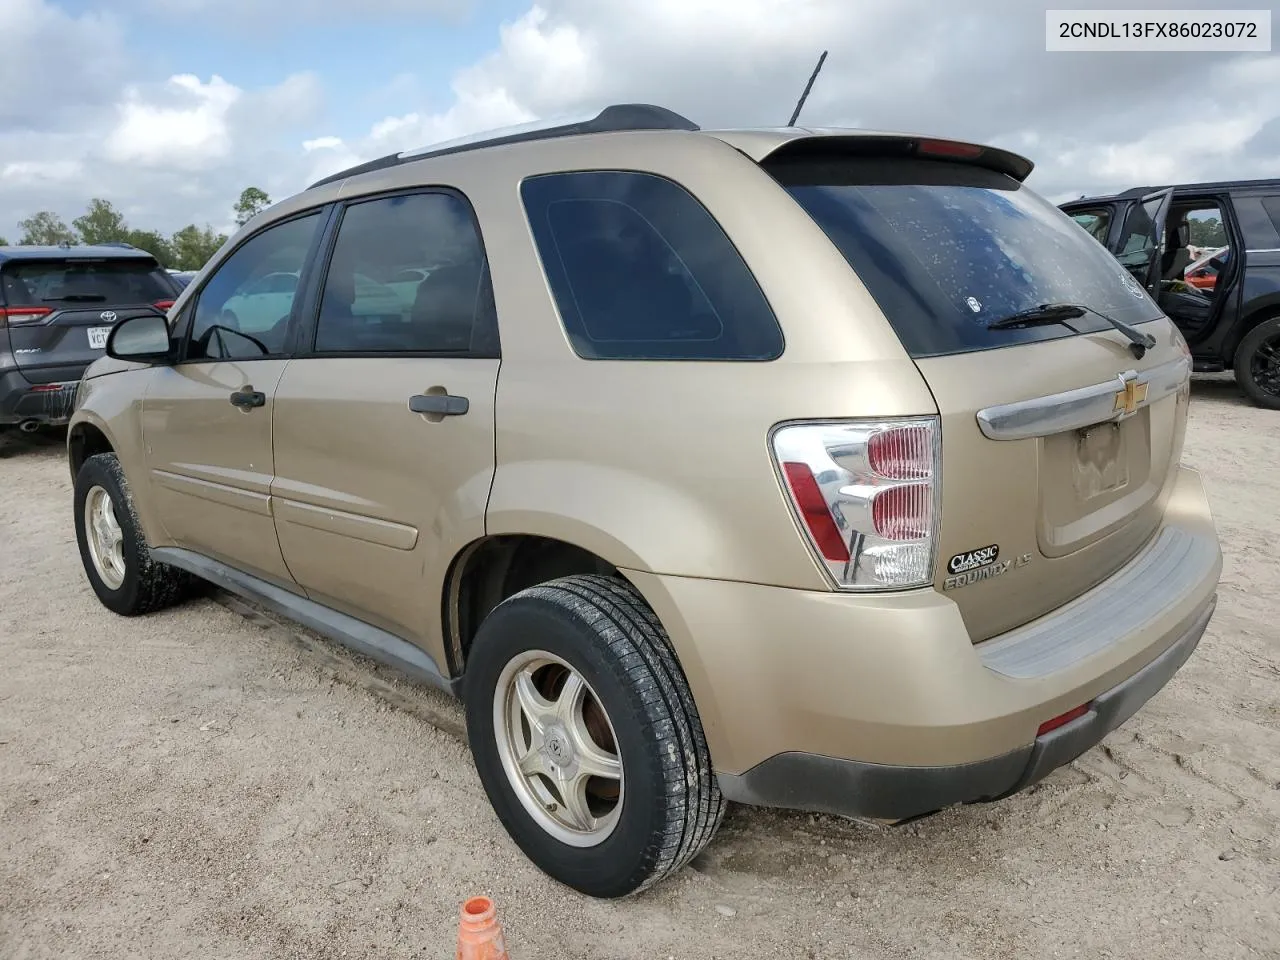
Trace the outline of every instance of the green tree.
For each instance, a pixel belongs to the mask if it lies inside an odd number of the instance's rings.
[[[56,245],[63,242],[76,243],[78,238],[75,232],[56,214],[50,211],[41,211],[17,224],[23,233],[19,243],[23,245]]]
[[[176,232],[172,237],[170,242],[173,255],[172,267],[182,270],[200,270],[228,238],[214,231],[212,227],[207,225],[203,229],[191,224]]]
[[[10,246],[9,242],[5,237],[0,237],[0,246]]]
[[[268,195],[261,189],[252,186],[244,189],[234,207],[237,225],[242,226],[258,213],[270,206],[271,201]]]
[[[84,244],[95,244],[117,242],[127,242],[129,230],[123,216],[109,201],[99,198],[95,198],[90,201],[89,207],[86,213],[72,221],[72,226],[79,234]]]
[[[151,253],[165,267],[173,267],[176,259],[172,242],[157,231],[137,230],[128,230],[123,240],[133,246]]]
[[[1226,246],[1228,242],[1224,226],[1218,217],[1197,218],[1193,216],[1189,220],[1191,245],[1210,247]]]

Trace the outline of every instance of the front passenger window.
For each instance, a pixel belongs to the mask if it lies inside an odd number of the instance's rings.
[[[297,290],[297,283],[321,219],[318,212],[271,227],[249,239],[218,267],[198,295],[187,360],[253,359],[283,354]]]

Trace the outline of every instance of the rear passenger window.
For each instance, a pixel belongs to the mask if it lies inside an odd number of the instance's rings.
[[[343,215],[325,281],[317,327],[315,349],[318,353],[413,353],[497,356],[496,326],[485,253],[469,205],[456,194],[437,192],[377,198],[350,205]]]
[[[1233,197],[1233,204],[1245,241],[1245,248],[1256,250],[1269,250],[1280,248],[1280,224],[1273,223],[1272,219],[1261,198],[1255,197]],[[1275,206],[1280,206],[1280,201],[1268,200]]]
[[[652,174],[610,171],[551,174],[529,178],[521,184],[522,199],[558,311],[575,352],[585,359],[773,360],[783,352],[783,336],[776,319],[751,272],[719,225],[696,199],[675,182]]]
[[[1262,204],[1270,219],[1273,227],[1276,232],[1278,237],[1280,237],[1280,195],[1263,197]]]

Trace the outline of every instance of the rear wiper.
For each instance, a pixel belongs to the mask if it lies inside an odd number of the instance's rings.
[[[44,298],[44,302],[102,302],[107,299],[104,295],[86,294],[76,294],[58,297]]]
[[[1098,316],[1124,335],[1130,342],[1130,350],[1136,359],[1141,359],[1147,350],[1155,346],[1157,342],[1154,336],[1140,332],[1133,327],[1093,308],[1084,305],[1067,303],[1041,305],[992,322],[987,325],[987,329],[994,330],[1053,323],[1059,323],[1075,332],[1079,332],[1064,321],[1090,314]]]
[[[1066,320],[1083,317],[1087,311],[1078,305],[1062,303],[1064,304],[1044,304],[1020,311],[987,324],[987,330],[998,330],[1049,324],[1060,324],[1077,333],[1076,329],[1066,322]]]

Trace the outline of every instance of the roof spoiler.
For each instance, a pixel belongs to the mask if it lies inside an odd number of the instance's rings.
[[[899,134],[860,133],[852,129],[829,128],[808,130],[779,144],[765,156],[757,157],[758,162],[828,156],[834,153],[872,158],[911,158],[938,159],[970,164],[1005,174],[1020,182],[1024,181],[1034,169],[1034,163],[1026,157],[1003,149],[964,141]]]

